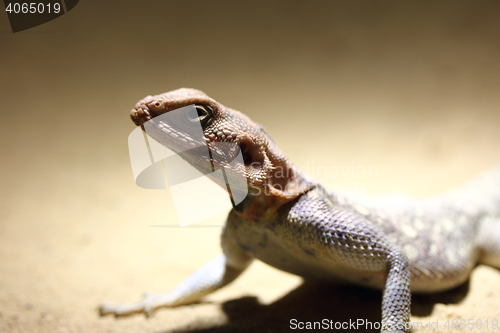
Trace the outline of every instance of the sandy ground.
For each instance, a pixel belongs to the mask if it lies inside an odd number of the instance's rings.
[[[98,317],[96,307],[103,301],[130,302],[138,300],[144,291],[166,292],[219,253],[218,233],[223,215],[190,228],[178,228],[169,191],[140,189],[133,183],[126,138],[134,127],[127,114],[141,97],[185,86],[197,88],[265,125],[285,154],[299,165],[310,166],[310,174],[320,166],[344,168],[376,167],[377,172],[366,176],[315,174],[330,186],[352,187],[370,194],[405,192],[418,196],[432,195],[472,178],[500,160],[500,9],[499,1],[454,2],[293,2],[167,1],[156,2],[82,1],[70,13],[41,26],[12,35],[5,13],[0,15],[1,166],[0,173],[0,332],[279,332],[290,330],[290,320],[311,321],[326,319],[341,322],[360,319],[380,321],[380,292],[303,283],[301,279],[256,262],[232,285],[212,295],[200,304],[161,311],[148,321],[141,316],[118,320]],[[416,332],[491,332],[492,319],[500,320],[500,271],[479,265],[466,286],[438,295],[413,297],[412,320],[426,326]],[[472,329],[445,329],[444,324],[470,319],[474,322]]]

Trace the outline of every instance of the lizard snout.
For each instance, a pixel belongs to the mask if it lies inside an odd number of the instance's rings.
[[[151,114],[148,108],[144,106],[139,106],[134,109],[131,110],[130,115],[130,116],[132,120],[137,126],[141,126],[142,125],[149,120],[153,119],[152,118]]]

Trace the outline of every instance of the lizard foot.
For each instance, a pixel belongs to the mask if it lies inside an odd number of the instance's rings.
[[[152,316],[158,309],[168,306],[170,302],[170,297],[165,297],[168,295],[158,295],[146,294],[144,298],[141,302],[129,304],[120,304],[106,303],[102,304],[99,308],[99,312],[100,316],[113,315],[116,317],[123,317],[130,316],[136,314],[143,314],[148,318]]]

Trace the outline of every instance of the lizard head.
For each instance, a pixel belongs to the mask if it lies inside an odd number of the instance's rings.
[[[285,198],[292,198],[303,191],[303,182],[301,177],[297,177],[297,170],[287,161],[263,127],[253,122],[250,118],[239,112],[226,107],[199,90],[183,88],[158,95],[145,97],[136,104],[130,115],[133,122],[144,129],[144,123],[153,120],[153,132],[149,126],[147,132],[157,141],[176,152],[182,151],[181,156],[200,171],[209,173],[207,159],[213,163],[217,160],[218,165],[223,165],[229,176],[244,178],[248,187],[249,193],[255,195],[265,194]],[[194,123],[201,124],[202,132],[202,138],[194,138],[186,128],[180,125],[173,128],[160,121],[154,124],[154,118],[189,105],[196,106],[181,114],[178,123],[188,125]],[[202,139],[209,150],[211,155],[205,156],[195,149],[186,150],[193,142],[200,145]],[[230,165],[226,161],[230,160],[241,151],[244,165]],[[220,153],[217,147],[222,143],[226,143],[232,148]]]

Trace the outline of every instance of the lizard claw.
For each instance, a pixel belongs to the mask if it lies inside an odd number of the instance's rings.
[[[156,309],[154,308],[150,305],[145,305],[144,309],[144,313],[146,318],[151,318],[156,313]]]
[[[120,312],[119,305],[116,304],[106,303],[100,306],[98,310],[99,310],[99,314],[101,318],[102,317],[108,315],[114,315],[115,317],[119,316],[121,311]]]
[[[108,304],[104,304],[100,306],[99,307],[98,312],[99,310],[99,316],[101,317],[105,316],[109,314],[111,314],[111,312]]]

